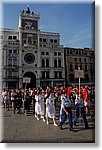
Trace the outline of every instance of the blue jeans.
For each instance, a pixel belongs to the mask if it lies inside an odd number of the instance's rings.
[[[74,118],[74,123],[75,125],[78,120],[80,114],[81,112],[81,115],[84,121],[85,127],[88,127],[88,123],[86,117],[86,115],[84,107],[79,107],[77,104],[75,107],[76,110]]]
[[[71,129],[72,128],[73,128],[72,118],[72,114],[71,107],[67,108],[66,107],[66,111],[68,112],[68,123]],[[62,118],[60,124],[61,128],[67,118],[67,116],[64,110],[63,109],[62,107]]]

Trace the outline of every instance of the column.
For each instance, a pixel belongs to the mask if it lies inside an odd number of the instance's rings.
[[[18,58],[19,62],[19,88],[22,88],[23,84],[22,83],[22,32],[20,28],[19,31],[19,39],[20,43],[19,50],[19,60]]]

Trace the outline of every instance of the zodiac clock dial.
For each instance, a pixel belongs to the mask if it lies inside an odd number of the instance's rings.
[[[35,56],[31,53],[27,53],[26,55],[25,53],[24,59],[26,63],[31,64],[35,61]]]

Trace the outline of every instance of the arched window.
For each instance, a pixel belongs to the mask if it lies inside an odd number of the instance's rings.
[[[70,71],[73,71],[73,66],[74,65],[70,64]]]
[[[13,62],[13,66],[17,66],[17,58],[13,58],[12,62],[13,60],[12,64]]]
[[[58,59],[58,67],[61,67],[61,61],[62,60]]]
[[[46,67],[49,67],[49,61],[50,60],[46,59]]]
[[[12,58],[9,58],[8,61],[8,66],[12,66]]]
[[[80,70],[82,70],[82,65],[80,65]]]
[[[42,67],[45,67],[45,61],[46,60],[42,59]]]
[[[54,67],[57,67],[57,60],[55,58],[54,63]]]
[[[75,69],[77,70],[78,69],[78,65],[75,65]]]

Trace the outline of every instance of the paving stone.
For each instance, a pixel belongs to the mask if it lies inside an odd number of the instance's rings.
[[[17,114],[13,114],[13,112],[11,111],[4,111],[3,107],[2,109],[4,113],[0,117],[1,118],[3,118],[3,140],[0,142],[7,143],[94,143],[95,141],[95,124],[94,120],[90,119],[90,117],[88,117],[86,118],[90,120],[89,122],[89,126],[90,124],[91,128],[87,130],[84,129],[84,124],[82,123],[78,125],[76,129],[75,127],[76,132],[71,132],[70,133],[68,124],[65,122],[64,126],[63,124],[64,130],[60,130],[60,128],[53,125],[53,121],[52,120],[48,121],[51,123],[48,125],[41,120],[37,121],[35,117],[33,115],[27,116],[26,116],[23,114],[19,115]],[[57,123],[59,126],[59,120],[58,118]]]

